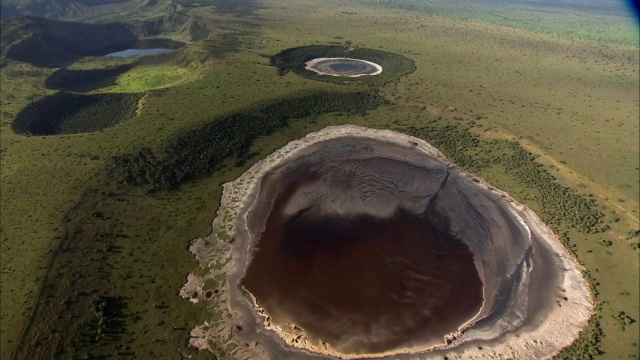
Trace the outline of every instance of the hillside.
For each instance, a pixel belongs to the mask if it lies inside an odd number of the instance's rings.
[[[188,8],[213,6],[217,12],[244,15],[252,13],[256,8],[255,0],[122,0],[2,0],[0,4],[0,22],[23,16],[35,16],[63,20],[102,22],[116,18],[129,17],[142,17]]]
[[[178,14],[171,14],[142,20],[99,24],[88,24],[55,20],[31,16],[26,16],[1,23],[2,36],[0,49],[3,63],[7,60],[15,60],[28,63],[40,67],[64,67],[83,57],[90,56],[99,56],[122,49],[134,47],[143,39],[161,37],[186,42],[201,40],[211,37],[213,28],[194,18]],[[176,47],[169,41],[163,43],[156,41],[155,46],[162,47]]]

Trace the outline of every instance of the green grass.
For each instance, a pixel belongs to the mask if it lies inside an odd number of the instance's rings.
[[[599,2],[595,1],[568,2],[538,1],[500,2],[458,0],[445,3],[437,1],[419,0],[385,0],[376,3],[385,7],[402,9],[449,18],[461,21],[482,22],[523,30],[530,32],[572,39],[577,39],[623,45],[638,46],[639,36],[635,20],[622,1]]]
[[[43,83],[54,71],[8,60],[0,70],[0,161],[2,241],[0,245],[1,311],[0,358],[9,357],[15,350],[22,329],[38,299],[52,311],[40,313],[32,340],[62,339],[62,351],[80,353],[91,351],[85,346],[71,350],[72,338],[81,334],[81,321],[96,319],[87,306],[96,295],[126,298],[126,334],[94,348],[96,355],[132,351],[141,358],[170,356],[183,347],[189,327],[220,316],[175,296],[189,271],[199,271],[186,249],[191,239],[207,235],[218,204],[221,184],[237,177],[254,162],[293,139],[332,124],[350,123],[376,127],[418,127],[442,115],[441,124],[453,124],[481,135],[484,150],[501,146],[496,137],[512,139],[535,151],[545,168],[567,185],[605,205],[606,221],[613,229],[602,234],[588,234],[563,227],[585,267],[599,283],[603,359],[637,357],[638,328],[632,324],[623,330],[616,316],[622,311],[638,321],[638,253],[631,245],[638,242],[627,233],[638,228],[638,51],[623,41],[567,36],[520,26],[506,27],[489,20],[433,17],[423,13],[338,2],[301,1],[285,5],[267,0],[258,12],[267,22],[211,12],[211,8],[190,10],[202,21],[226,25],[224,30],[242,39],[235,52],[221,57],[210,41],[190,45],[201,64],[194,80],[149,92],[137,117],[97,133],[48,137],[15,135],[10,129],[14,118],[26,105],[53,93]],[[281,77],[266,57],[288,48],[312,44],[327,44],[339,38],[356,46],[398,53],[416,61],[416,71],[379,89],[396,106],[379,108],[364,115],[326,115],[293,124],[274,135],[258,138],[249,151],[258,154],[236,169],[232,160],[223,171],[190,183],[179,190],[150,196],[143,191],[105,183],[107,163],[112,156],[134,152],[143,147],[162,150],[176,134],[202,125],[209,120],[301,92],[320,90],[346,90],[344,86],[310,80],[291,73]],[[542,206],[513,178],[497,166],[474,169],[493,185],[509,192],[539,212]],[[60,254],[49,275],[58,287],[45,289],[37,300],[51,260],[67,231],[75,232],[80,224],[82,237]],[[155,82],[152,67],[124,82],[121,89]],[[94,291],[88,296],[76,292],[79,283]],[[72,321],[56,317],[63,311],[80,317]],[[583,29],[589,34],[599,23],[586,21]],[[94,217],[97,210],[109,216],[107,220]],[[121,16],[145,16],[134,11]],[[72,67],[79,69],[90,64],[76,63]],[[79,302],[66,305],[67,297]],[[602,238],[613,244],[602,247]],[[359,84],[347,88],[360,91]],[[127,234],[124,238],[107,234]]]
[[[572,170],[606,187],[617,198],[626,200],[622,205],[637,218],[640,193],[637,180],[639,174],[637,165],[640,160],[636,139],[640,136],[637,119],[640,115],[638,108],[638,50],[632,47],[619,47],[562,38],[501,27],[485,23],[465,22],[402,11],[390,12],[368,7],[327,7],[307,2],[295,7],[275,7],[264,11],[281,22],[265,25],[265,35],[281,40],[270,47],[272,52],[301,45],[300,37],[306,39],[305,43],[323,43],[338,36],[358,47],[376,43],[376,48],[403,54],[415,60],[417,71],[382,89],[383,94],[399,103],[427,108],[437,115],[445,108],[457,109],[453,113],[481,115],[488,126],[499,126],[508,133],[537,145],[544,153],[559,161],[565,161]],[[369,30],[378,27],[390,29],[381,34]],[[294,33],[300,36],[286,36]]]
[[[51,92],[44,90],[43,82],[53,70],[35,69],[23,64],[13,63],[2,69],[3,75],[10,72],[23,74],[19,81],[2,81],[2,129],[1,133],[2,195],[0,216],[3,224],[1,249],[2,279],[2,358],[15,351],[23,325],[30,316],[37,292],[45,276],[49,260],[64,234],[63,219],[67,210],[79,201],[93,179],[100,178],[107,160],[114,155],[134,151],[142,147],[159,147],[180,130],[200,125],[212,117],[226,114],[234,110],[300,91],[331,89],[331,85],[320,85],[306,81],[291,81],[283,87],[274,68],[268,66],[268,60],[254,54],[235,58],[229,61],[215,61],[208,64],[208,73],[200,80],[149,94],[139,115],[132,120],[96,134],[84,134],[53,137],[26,137],[12,133],[11,125],[16,114],[31,101]],[[199,212],[194,219],[192,197],[185,200],[185,212],[177,215],[174,221],[191,225],[179,234],[165,234],[157,241],[164,241],[168,247],[164,255],[178,262],[191,258],[185,247],[190,239],[205,235],[216,206],[216,192],[222,179],[214,178],[208,186],[214,189],[210,197],[202,197],[200,188],[194,190],[200,200],[206,202],[209,211]],[[175,295],[186,274],[173,272],[173,287],[157,295],[165,301],[185,305],[184,301]],[[153,211],[139,209],[140,213],[161,220],[166,214],[163,207]],[[154,343],[145,345],[143,349],[157,347],[161,345]],[[261,90],[255,93],[245,91],[248,87]],[[150,231],[146,226],[139,231]],[[168,201],[169,207],[176,206]]]
[[[174,86],[186,81],[193,80],[194,74],[189,69],[168,65],[160,65],[158,66],[147,66],[137,67],[117,77],[115,81],[115,85],[103,88],[99,91],[104,92],[140,92],[152,89],[157,89],[167,87]]]
[[[233,157],[238,167],[253,156],[247,151],[255,139],[281,130],[292,122],[303,121],[309,117],[331,112],[338,112],[351,114],[364,112],[385,104],[385,99],[372,93],[362,92],[316,92],[292,96],[261,106],[240,111],[221,118],[213,119],[203,126],[191,129],[180,134],[159,152],[146,148],[134,153],[114,157],[114,171],[118,180],[126,184],[146,187],[153,191],[163,189],[174,189],[191,180],[208,176],[219,169],[225,159]]]

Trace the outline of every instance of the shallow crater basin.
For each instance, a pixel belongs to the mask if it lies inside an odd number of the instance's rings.
[[[383,72],[382,66],[370,61],[343,57],[337,58],[316,58],[306,62],[306,69],[317,73],[321,75],[339,76],[348,77],[355,77],[377,75]]]

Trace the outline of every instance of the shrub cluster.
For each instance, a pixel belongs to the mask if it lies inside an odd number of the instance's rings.
[[[74,337],[71,344],[75,349],[90,348],[101,344],[105,344],[116,339],[125,332],[125,316],[124,311],[126,304],[123,298],[108,296],[95,296],[88,305],[91,316],[80,324]]]
[[[474,135],[467,130],[454,125],[448,125],[442,126],[433,124],[418,128],[412,127],[404,130],[407,134],[426,140],[444,152],[446,156],[460,167],[474,172],[484,168],[498,167],[507,173],[518,186],[512,193],[517,196],[533,200],[539,205],[538,214],[547,225],[555,226],[565,222],[583,233],[594,233],[606,231],[610,228],[604,221],[604,216],[595,200],[580,194],[556,182],[554,177],[535,161],[535,157],[514,142],[497,140],[491,141],[491,151]]]

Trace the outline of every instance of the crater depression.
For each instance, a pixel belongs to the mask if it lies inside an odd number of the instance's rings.
[[[270,64],[277,67],[280,75],[284,75],[292,71],[299,75],[310,79],[340,84],[361,83],[377,86],[382,85],[395,80],[416,70],[414,62],[410,59],[402,55],[375,49],[346,47],[338,45],[311,45],[286,49],[270,57]]]
[[[205,323],[192,331],[191,345],[207,349],[213,337],[227,329],[236,343],[247,344],[234,352],[239,357],[285,359],[337,357],[344,358],[381,357],[410,358],[417,353],[458,358],[480,358],[500,355],[534,359],[551,357],[575,339],[593,311],[591,295],[577,265],[548,228],[531,211],[495,188],[447,163],[443,155],[427,143],[399,133],[348,126],[331,127],[291,143],[254,166],[235,182],[225,185],[221,209],[213,225],[214,236],[194,241],[190,249],[203,264],[219,253],[220,229],[230,230],[231,239],[222,258],[228,260],[223,268],[201,278],[191,274],[181,293],[193,299],[203,298],[201,283],[222,273],[227,277],[222,295],[227,307],[223,322],[215,326]]]
[[[356,77],[371,75],[379,75],[383,70],[381,66],[372,62],[364,60],[347,58],[317,58],[306,62],[306,69],[322,75]]]

